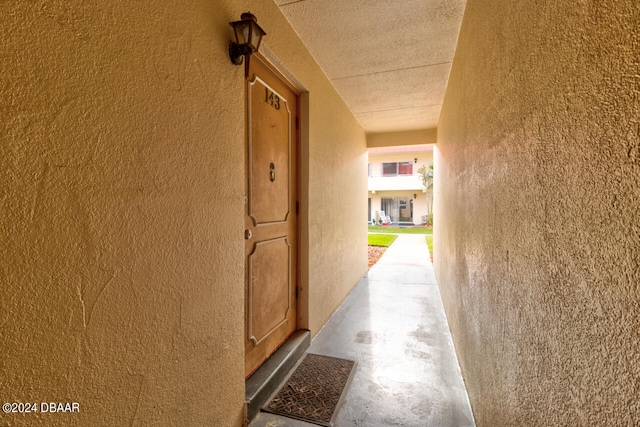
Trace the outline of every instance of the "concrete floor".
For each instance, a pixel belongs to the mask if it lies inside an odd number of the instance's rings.
[[[356,360],[356,372],[345,399],[335,419],[334,425],[339,427],[356,426],[376,427],[389,426],[417,427],[474,426],[473,417],[453,346],[434,273],[430,262],[424,235],[401,235],[357,286],[312,342],[307,352]],[[314,426],[306,423],[261,412],[251,423],[250,427],[276,426],[289,427]]]

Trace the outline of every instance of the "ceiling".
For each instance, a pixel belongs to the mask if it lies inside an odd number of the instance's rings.
[[[367,133],[428,129],[437,127],[466,0],[274,0]]]

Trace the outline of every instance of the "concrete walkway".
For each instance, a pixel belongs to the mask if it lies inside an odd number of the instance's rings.
[[[343,404],[335,420],[335,425],[340,427],[355,426],[377,427],[390,426],[416,427],[437,426],[474,426],[473,418],[454,350],[424,235],[401,235],[357,286],[312,342],[307,352],[355,360],[357,364],[356,372]],[[274,426],[314,426],[306,423],[268,414],[262,413],[250,424],[251,427]]]

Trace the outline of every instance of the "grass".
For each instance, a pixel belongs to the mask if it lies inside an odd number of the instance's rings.
[[[433,260],[433,235],[428,235],[426,236],[425,236],[431,259]]]
[[[412,234],[433,234],[433,230],[432,227],[417,226],[417,227],[402,228],[395,226],[368,226],[368,232],[385,233]]]
[[[389,247],[393,243],[397,237],[396,235],[382,234],[368,234],[368,245],[373,246]]]

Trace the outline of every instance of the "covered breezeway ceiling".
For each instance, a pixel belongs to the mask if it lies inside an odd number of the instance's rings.
[[[387,132],[436,128],[438,122],[465,6],[465,0],[274,0],[367,133]]]

